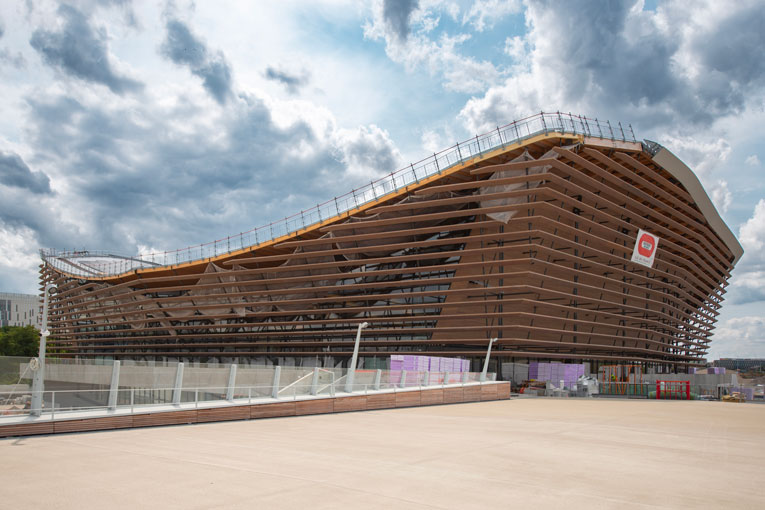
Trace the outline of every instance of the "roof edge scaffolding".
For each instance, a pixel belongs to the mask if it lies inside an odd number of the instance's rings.
[[[653,161],[677,178],[695,201],[697,206],[705,217],[715,233],[719,236],[734,255],[734,266],[742,256],[744,251],[738,240],[722,218],[694,172],[669,150],[658,143],[659,151],[652,157]]]

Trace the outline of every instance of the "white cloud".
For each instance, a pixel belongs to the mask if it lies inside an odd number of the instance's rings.
[[[349,174],[367,179],[379,178],[384,173],[389,173],[400,168],[403,164],[401,155],[387,132],[373,124],[369,126],[361,126],[355,129],[339,129],[333,135],[333,142],[342,152],[342,159],[348,169]]]
[[[518,0],[476,0],[465,14],[462,21],[463,24],[470,24],[476,31],[480,32],[492,29],[495,23],[508,14],[514,14],[520,12],[522,8],[522,3]]]
[[[751,155],[746,158],[745,163],[746,164],[750,166],[758,166],[760,165],[760,161],[757,155]]]
[[[14,228],[5,224],[0,220],[0,270],[0,289],[7,291],[17,289],[31,291],[33,287],[28,285],[28,281],[37,282],[37,268],[40,259],[36,249],[37,241],[35,232],[27,227]]]
[[[364,25],[364,34],[366,38],[384,42],[387,55],[392,61],[404,65],[408,72],[414,72],[419,69],[425,69],[433,76],[442,76],[445,89],[457,92],[472,93],[483,91],[488,87],[499,82],[503,73],[487,60],[478,60],[460,53],[459,46],[470,38],[470,34],[460,33],[453,35],[444,33],[436,38],[431,38],[431,33],[438,24],[438,13],[445,9],[451,9],[450,5],[439,2],[427,2],[406,14],[407,25],[403,26],[398,22],[392,27],[386,10],[387,2],[379,1],[374,4],[372,20]],[[400,20],[401,14],[395,19]]]
[[[571,111],[617,119],[629,119],[639,127],[667,126],[676,131],[694,132],[718,118],[738,114],[749,105],[755,105],[762,101],[765,70],[763,59],[742,59],[737,57],[765,43],[761,27],[765,13],[757,1],[746,1],[733,4],[698,1],[690,11],[683,2],[667,2],[654,12],[641,10],[642,2],[585,3],[526,0],[527,31],[522,41],[510,39],[505,48],[516,62],[526,62],[525,69],[517,70],[502,83],[492,86],[486,93],[467,102],[460,115],[468,130],[479,132],[501,123],[541,110]]]
[[[761,254],[765,246],[765,199],[761,199],[755,207],[752,217],[745,223],[741,226],[739,236],[740,241],[745,250],[753,254],[760,254],[760,259],[765,263],[765,254]]]
[[[424,149],[429,153],[435,153],[443,149],[445,145],[442,138],[436,131],[432,130],[427,130],[423,132],[421,138],[421,142]]]
[[[711,187],[711,198],[716,208],[723,214],[727,212],[733,200],[733,196],[728,187],[727,181],[723,180],[719,180]]]
[[[712,182],[704,182],[710,179],[727,161],[732,151],[729,141],[725,138],[714,133],[699,133],[695,135],[684,136],[666,133],[661,136],[661,143],[667,147],[684,162],[705,184],[711,186]]]
[[[209,241],[277,220],[364,184],[384,173],[399,169],[402,157],[387,130],[367,122],[339,123],[333,111],[314,100],[272,97],[248,80],[225,82],[225,94],[213,94],[206,84],[161,57],[161,43],[168,30],[160,14],[141,12],[143,22],[154,26],[156,38],[144,57],[148,67],[137,70],[143,89],[117,94],[109,87],[56,76],[52,83],[26,86],[14,92],[24,106],[18,118],[23,125],[23,138],[9,142],[4,130],[0,137],[0,152],[17,154],[20,160],[4,173],[12,186],[0,185],[0,289],[30,292],[37,286],[38,246],[60,249],[101,249],[125,255],[170,250]],[[237,61],[229,59],[218,35],[203,23],[188,21],[198,54],[214,53],[234,71]],[[124,44],[124,35],[108,27],[108,38],[103,34],[103,52],[111,53],[115,44]],[[35,175],[50,177],[50,190],[29,184]],[[179,63],[194,59],[183,54],[185,46],[178,45],[172,54]],[[38,59],[36,72],[49,74]],[[30,34],[36,26],[33,19],[26,28]],[[147,70],[154,65],[163,70],[155,74]],[[69,58],[66,63],[76,69],[77,62]],[[265,69],[271,62],[262,62],[258,69]],[[367,91],[364,102],[375,97]],[[258,73],[261,85],[269,82]],[[80,23],[97,23],[89,17]],[[216,42],[208,51],[206,41]],[[205,81],[211,77],[199,71]]]
[[[763,350],[765,350],[765,317],[750,316],[729,319],[721,323],[714,332],[708,358],[711,360],[723,357],[762,357]]]
[[[755,207],[752,215],[740,228],[738,238],[744,250],[744,255],[735,270],[732,277],[728,295],[733,304],[742,304],[765,300],[765,199],[760,199]]]
[[[518,65],[529,61],[527,60],[528,52],[527,43],[524,37],[518,36],[515,36],[506,38],[504,52],[514,60]]]

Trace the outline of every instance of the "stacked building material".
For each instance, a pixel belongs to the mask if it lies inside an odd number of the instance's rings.
[[[470,367],[469,361],[456,358],[447,358],[413,355],[391,355],[390,360],[390,370],[395,371],[405,370],[415,372],[415,371],[422,372],[426,371],[433,372],[448,372],[452,373],[469,371]]]
[[[754,388],[748,387],[733,387],[730,389],[731,393],[735,392],[739,392],[743,396],[744,396],[747,401],[751,401],[754,400]]]
[[[554,387],[560,387],[560,381],[563,381],[564,387],[574,388],[577,380],[586,372],[584,364],[545,363],[537,362],[531,362],[529,365],[529,379],[541,381],[549,381]]]

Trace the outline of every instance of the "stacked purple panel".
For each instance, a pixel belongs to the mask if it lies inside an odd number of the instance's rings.
[[[529,365],[529,379],[538,380],[538,367],[539,363],[537,362],[530,362]]]
[[[544,381],[549,381],[556,387],[560,386],[560,381],[563,380],[566,387],[573,387],[580,376],[584,375],[584,364],[543,363],[537,362],[529,362],[529,379]]]
[[[391,355],[390,360],[390,370],[405,370],[409,372],[422,372],[426,371],[442,373],[443,372],[457,373],[470,371],[470,361],[456,358],[448,358],[434,357],[415,355]]]

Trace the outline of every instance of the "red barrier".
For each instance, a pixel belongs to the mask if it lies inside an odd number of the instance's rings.
[[[689,400],[691,399],[690,388],[690,381],[656,381],[656,399],[682,399]]]

